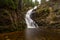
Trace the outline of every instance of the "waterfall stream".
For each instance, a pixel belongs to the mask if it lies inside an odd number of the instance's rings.
[[[35,28],[39,26],[35,23],[36,22],[32,20],[31,17],[30,17],[33,12],[33,10],[37,9],[37,6],[35,6],[35,7],[27,11],[25,18],[26,24],[27,24],[27,28]]]
[[[30,16],[31,16],[32,13],[33,15],[33,10],[37,9],[37,7],[41,4],[41,0],[37,0],[39,3],[39,5],[34,7],[34,8],[31,9],[27,11],[25,18],[26,24],[27,24],[27,28],[37,28],[39,26],[35,23],[36,22],[32,20]],[[49,0],[46,0],[47,3]],[[35,0],[33,0],[33,1],[34,1]]]
[[[34,10],[36,10],[40,5],[41,4],[41,0],[38,0],[39,1],[39,5],[38,6],[36,6],[33,8],[27,11],[26,15],[25,16],[26,25],[27,25],[27,27],[25,31],[26,33],[25,33],[26,35],[25,36],[26,36],[26,40],[40,40],[40,38],[38,36],[40,36],[40,32],[42,32],[41,29],[38,27],[38,25],[35,23],[35,21],[31,19],[32,14],[34,13]],[[49,0],[46,0],[47,3]],[[35,39],[35,38],[39,38],[39,39]],[[37,35],[39,35],[37,36]],[[34,0],[33,0],[34,1]],[[44,32],[44,31],[43,31]]]

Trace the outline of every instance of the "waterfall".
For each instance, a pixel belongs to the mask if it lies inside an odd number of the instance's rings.
[[[33,12],[33,9],[34,11],[37,7],[36,5],[35,7],[27,11],[25,18],[26,24],[27,24],[27,28],[37,28],[39,26],[35,23],[36,22],[32,20],[31,17],[30,17]]]
[[[33,15],[33,10],[37,9],[37,7],[41,4],[41,0],[37,0],[39,3],[39,5],[34,7],[34,8],[31,9],[27,11],[25,18],[26,24],[27,24],[27,28],[37,28],[39,26],[35,23],[36,22],[32,20],[30,16],[31,16],[32,13]],[[47,3],[49,0],[46,0]],[[32,1],[34,2],[35,0]]]

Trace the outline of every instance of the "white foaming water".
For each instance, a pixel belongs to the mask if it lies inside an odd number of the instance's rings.
[[[25,18],[26,24],[27,24],[27,28],[35,28],[39,26],[30,18],[30,17],[33,12],[33,9],[34,11],[37,7],[36,5],[35,7],[27,11]]]

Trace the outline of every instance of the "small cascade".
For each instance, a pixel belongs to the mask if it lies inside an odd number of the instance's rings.
[[[35,7],[27,11],[25,18],[26,24],[27,24],[27,28],[35,28],[39,26],[35,23],[36,22],[32,20],[31,17],[30,17],[33,12],[33,10],[37,9],[37,6],[35,6]]]

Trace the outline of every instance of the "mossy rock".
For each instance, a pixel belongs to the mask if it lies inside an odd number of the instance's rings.
[[[55,27],[55,29],[59,29],[60,27],[60,10],[59,12],[60,8],[59,9],[60,6],[57,4],[55,2],[53,6],[52,3],[44,3],[46,4],[42,4],[34,11],[36,11],[35,14],[32,14],[32,19],[38,24],[40,28],[42,27],[47,29],[51,28],[52,30],[53,32]],[[58,8],[58,9],[57,10],[57,8]]]

